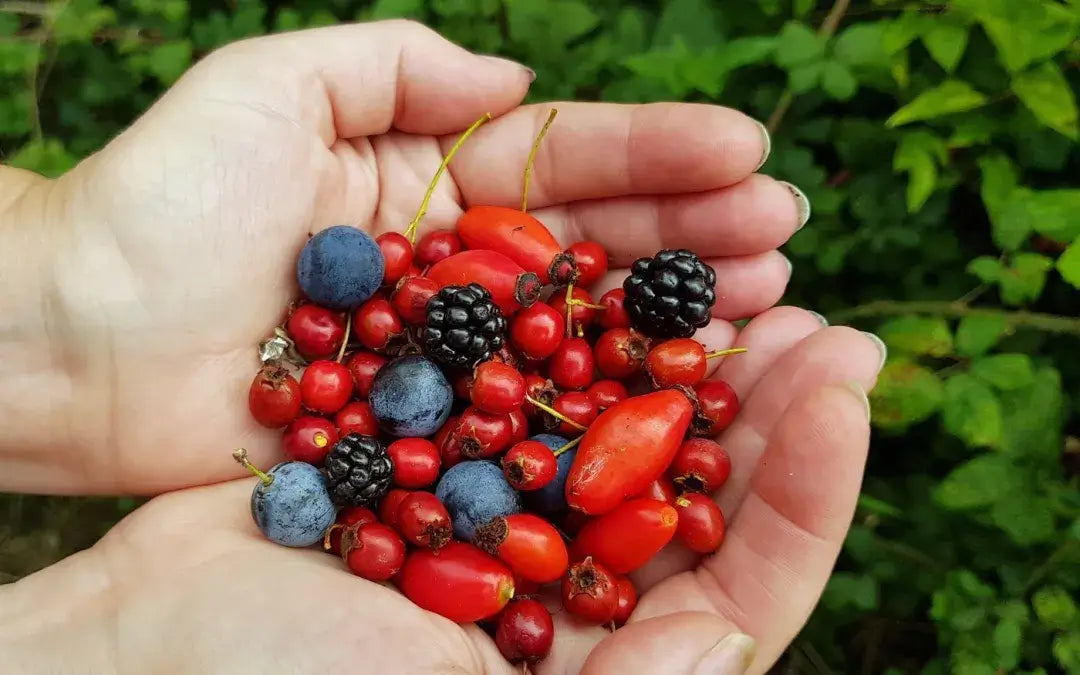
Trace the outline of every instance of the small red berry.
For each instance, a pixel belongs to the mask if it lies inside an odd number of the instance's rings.
[[[527,358],[537,360],[548,358],[557,349],[565,334],[565,312],[561,314],[547,303],[536,303],[518,312],[511,321],[509,331],[510,343]]]
[[[685,493],[675,500],[675,508],[679,513],[676,537],[691,550],[697,553],[706,554],[716,551],[722,543],[725,535],[726,525],[722,511],[712,499],[700,493]]]
[[[618,602],[613,621],[617,627],[624,625],[636,607],[638,596],[636,589],[629,577],[622,575],[615,576],[615,582],[618,594]]]
[[[673,505],[678,494],[672,482],[665,476],[661,476],[654,481],[643,491],[635,497],[647,498],[667,503]]]
[[[571,548],[571,558],[578,561],[589,555],[614,573],[625,574],[640,568],[672,540],[678,525],[678,511],[671,505],[661,501],[643,498],[634,498],[621,504],[614,509],[587,522],[574,539]]]
[[[349,525],[342,536],[342,556],[348,567],[354,574],[372,581],[385,581],[394,576],[404,564],[406,553],[405,545],[400,536],[391,528],[381,523],[369,523],[362,525]]]
[[[620,381],[609,379],[596,381],[585,391],[600,412],[613,406],[630,396],[625,386]]]
[[[546,445],[538,441],[526,440],[513,445],[507,452],[502,461],[505,476],[510,485],[518,490],[525,491],[540,489],[552,481],[557,473],[557,459],[551,449]]]
[[[556,581],[566,572],[568,564],[568,554],[563,538],[552,524],[536,515],[525,513],[519,513],[506,516],[498,516],[476,530],[476,543],[480,548],[497,557],[509,566],[515,575],[541,584]]]
[[[432,441],[421,438],[402,438],[391,443],[386,450],[393,464],[393,476],[395,485],[405,488],[422,488],[432,485],[438,477],[441,461],[439,450]]]
[[[378,435],[378,422],[368,402],[364,401],[354,401],[345,405],[335,416],[334,421],[338,430],[342,436],[352,433],[357,433],[370,436]]]
[[[418,277],[422,276],[422,270],[416,265],[414,261],[410,266],[404,278],[414,277]]]
[[[730,426],[740,408],[738,397],[734,389],[726,382],[716,379],[711,379],[700,382],[694,386],[698,401],[698,409],[693,421],[692,428],[694,435],[708,437],[715,436]]]
[[[384,277],[383,282],[386,286],[395,284],[408,273],[414,257],[412,245],[408,239],[398,232],[387,232],[377,237],[376,242],[380,247],[384,261]]]
[[[398,510],[402,502],[412,491],[398,488],[393,488],[384,497],[379,507],[379,520],[383,523],[395,529],[399,529],[398,514]]]
[[[658,344],[649,351],[645,363],[645,369],[654,387],[658,389],[670,387],[675,385],[694,386],[704,378],[707,367],[706,353],[704,347],[697,341],[687,338],[676,338]]]
[[[512,366],[500,362],[488,361],[481,364],[476,368],[471,388],[471,400],[476,407],[485,412],[498,415],[505,415],[521,407],[524,402],[526,384],[524,376]]]
[[[315,412],[329,415],[337,412],[349,401],[354,389],[354,383],[350,371],[342,364],[334,361],[320,360],[312,363],[305,370],[300,381],[301,400],[306,408]]]
[[[608,258],[607,253],[601,245],[594,241],[582,241],[572,245],[565,251],[573,257],[578,273],[577,284],[584,287],[591,287],[601,279],[608,271]]]
[[[461,414],[456,431],[452,434],[459,439],[462,455],[472,459],[490,457],[502,452],[509,444],[511,433],[511,421],[509,415],[495,415],[481,411],[476,406],[470,406]]]
[[[328,540],[329,546],[328,551],[336,555],[341,555],[341,540],[345,527],[351,525],[361,525],[378,522],[378,515],[366,507],[350,507],[340,511],[335,521],[335,526],[330,527]]]
[[[329,357],[337,353],[345,337],[345,321],[340,314],[315,304],[304,304],[297,308],[289,317],[285,329],[294,342],[298,352],[307,359],[312,360]]]
[[[543,659],[550,651],[554,636],[554,627],[551,614],[541,602],[527,598],[513,600],[500,614],[496,628],[495,641],[500,652],[510,663],[536,663]]]
[[[405,329],[404,324],[389,301],[384,297],[378,295],[371,298],[355,310],[352,321],[352,333],[367,349],[376,350],[384,349],[396,338],[402,335]]]
[[[443,229],[429,232],[420,239],[415,250],[414,261],[421,267],[429,266],[445,258],[460,252],[462,248],[462,244],[456,233],[452,230]]]
[[[362,351],[352,354],[346,361],[346,366],[349,370],[354,381],[356,397],[363,399],[367,399],[371,386],[376,374],[387,361],[386,357],[372,352]]]
[[[528,397],[550,407],[558,394],[558,392],[551,380],[535,374],[530,374],[525,376],[526,386],[526,392]],[[534,406],[527,401],[523,406],[524,413],[531,418],[538,419],[545,414],[542,410]]]
[[[309,416],[301,416],[290,423],[283,433],[283,449],[286,457],[292,460],[306,462],[317,466],[321,466],[332,445],[338,440],[339,434],[333,423],[323,417]]]
[[[528,361],[511,346],[508,342],[504,342],[501,348],[492,355],[492,361],[502,363],[510,366],[520,371],[527,365]]]
[[[397,528],[410,543],[431,548],[437,551],[449,541],[452,535],[451,522],[448,511],[439,499],[433,493],[422,491],[415,491],[403,498],[397,509]]]
[[[260,425],[270,428],[284,427],[300,415],[302,398],[301,389],[295,378],[283,368],[275,366],[265,366],[256,374],[249,389],[249,409],[253,417]]]
[[[402,280],[391,296],[391,304],[394,310],[405,323],[412,325],[424,325],[426,321],[426,309],[428,301],[439,291],[439,285],[434,280],[420,276],[409,276]]]
[[[595,304],[593,298],[585,289],[575,285],[571,290],[572,298],[582,304],[574,304],[571,313],[571,320],[574,328],[586,329],[597,319],[598,310],[591,306]],[[565,319],[567,312],[566,293],[565,289],[557,289],[547,303]]]
[[[644,337],[633,331],[623,328],[617,328],[604,331],[597,340],[594,348],[596,367],[607,378],[624,379],[640,371],[649,353],[648,343]]]
[[[530,430],[528,420],[523,409],[520,408],[509,413],[511,424],[511,431],[510,446],[525,440],[529,437]]]
[[[459,423],[459,416],[450,416],[447,421],[433,437],[433,442],[439,450],[442,469],[448,469],[465,459],[461,452],[460,436],[456,433]]]
[[[501,561],[470,544],[452,540],[437,552],[426,548],[417,549],[407,556],[401,573],[399,586],[403,594],[416,605],[458,623],[470,623],[494,617],[503,609],[514,593],[513,576],[511,570]]]
[[[599,625],[607,624],[612,620],[618,607],[618,591],[613,575],[602,565],[587,556],[583,561],[570,566],[562,581],[561,594],[564,607],[572,614],[583,620]]]
[[[610,290],[601,297],[598,304],[606,308],[599,312],[598,320],[603,329],[622,328],[631,328],[631,322],[624,305],[625,297],[625,292],[621,287]]]
[[[668,474],[673,480],[674,484],[686,491],[698,492],[709,494],[723,486],[731,475],[731,462],[727,453],[716,441],[705,438],[693,438],[683,442],[668,469]]]
[[[562,341],[554,354],[549,359],[549,376],[552,382],[560,388],[572,390],[583,390],[593,381],[594,365],[593,353],[589,344],[582,338],[567,338]]]
[[[552,408],[574,422],[584,427],[588,427],[596,418],[599,413],[596,405],[590,397],[584,392],[573,391],[560,394],[552,404]],[[550,423],[555,428],[557,433],[567,436],[572,436],[582,432],[579,428],[564,421],[559,420],[549,415]]]

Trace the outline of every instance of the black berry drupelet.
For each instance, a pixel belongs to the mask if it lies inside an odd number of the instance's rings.
[[[426,308],[426,324],[421,334],[424,349],[428,356],[448,366],[470,368],[491,358],[503,345],[507,328],[507,322],[488,290],[479,284],[471,283],[466,286],[446,286],[429,299]]]
[[[362,506],[375,509],[379,500],[390,490],[393,474],[393,463],[386,450],[376,437],[351,432],[337,441],[325,459],[325,469],[328,479],[328,487],[333,500],[339,507]]]
[[[657,338],[684,338],[692,336],[698,328],[704,327],[710,320],[712,306],[715,302],[715,271],[692,252],[684,249],[664,249],[651,258],[640,258],[633,263],[630,275],[624,280],[623,287],[626,294],[625,305],[633,327],[642,333]]]

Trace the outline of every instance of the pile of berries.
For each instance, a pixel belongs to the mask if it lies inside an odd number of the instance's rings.
[[[708,359],[745,350],[709,353],[691,336],[708,322],[715,302],[715,272],[689,250],[664,250],[635,262],[623,285],[595,299],[586,291],[608,273],[607,252],[595,242],[578,242],[563,251],[545,225],[522,209],[473,205],[453,229],[430,232],[414,244],[416,228],[438,178],[458,147],[487,117],[469,129],[445,158],[416,217],[404,233],[386,233],[374,240],[354,227],[333,226],[312,236],[299,254],[297,277],[304,299],[291,307],[282,326],[259,346],[262,365],[249,390],[249,412],[264,427],[281,428],[285,461],[262,473],[240,449],[233,456],[260,478],[251,496],[252,515],[266,538],[289,547],[323,546],[363,579],[392,583],[416,605],[457,622],[481,622],[510,661],[537,662],[553,644],[550,610],[536,598],[544,585],[560,589],[563,608],[583,622],[616,627],[628,620],[638,596],[628,576],[674,540],[700,555],[715,552],[724,540],[725,519],[712,496],[730,477],[730,458],[713,438],[730,425],[740,406],[731,386],[705,377]]]

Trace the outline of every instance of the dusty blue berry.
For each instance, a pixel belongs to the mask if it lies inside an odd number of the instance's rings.
[[[251,496],[251,507],[252,515],[261,532],[270,540],[282,545],[294,547],[306,547],[321,541],[326,531],[335,520],[336,512],[323,475],[316,467],[305,462],[293,461],[278,464],[266,473],[274,479],[268,486],[261,479],[256,485]]]
[[[314,303],[333,309],[343,310],[355,308],[370,298],[380,286],[383,279],[385,262],[380,248],[372,238],[357,228],[339,225],[322,230],[310,238],[301,251],[297,266],[297,277],[300,288],[304,295]]]
[[[455,535],[462,540],[473,541],[476,528],[487,523],[496,517],[520,512],[521,506],[518,493],[507,482],[500,467],[490,461],[473,460],[459,463],[449,469],[436,486],[435,494],[446,507],[450,514]]]
[[[453,401],[453,390],[441,369],[432,361],[422,356],[410,355],[394,359],[381,368],[374,379],[369,394],[369,401],[373,413],[382,429],[388,434],[399,437],[425,437],[434,434],[449,418]]]

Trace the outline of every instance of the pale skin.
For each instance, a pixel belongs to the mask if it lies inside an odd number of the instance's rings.
[[[519,205],[523,161],[550,105],[521,106],[531,74],[518,64],[468,53],[414,23],[386,22],[295,33],[234,44],[203,60],[126,132],[56,182],[12,169],[0,169],[0,446],[0,490],[32,493],[157,495],[90,549],[0,590],[0,651],[17,672],[173,673],[304,672],[520,673],[504,661],[486,634],[422,611],[391,589],[352,576],[333,555],[278,547],[259,536],[246,502],[254,481],[230,456],[239,445],[264,469],[281,459],[279,435],[250,421],[245,392],[258,365],[256,348],[295,297],[295,256],[310,232],[344,222],[377,233],[405,229],[440,158],[463,129],[488,111],[495,117],[462,148],[438,188],[420,231],[451,226],[468,204]],[[618,284],[632,260],[664,246],[693,248],[715,266],[721,285],[714,323],[697,335],[710,350],[745,346],[747,353],[709,362],[738,391],[744,411],[719,440],[732,455],[734,474],[718,498],[730,524],[719,553],[702,561],[673,545],[635,576],[644,595],[628,626],[612,634],[556,614],[556,646],[535,673],[744,673],[739,657],[714,648],[729,634],[745,633],[757,642],[749,673],[766,672],[801,627],[821,594],[854,511],[869,439],[867,401],[883,356],[872,340],[848,327],[825,327],[803,309],[774,306],[789,280],[788,264],[777,250],[800,225],[796,204],[786,187],[755,172],[767,148],[756,122],[728,108],[683,104],[628,105],[557,103],[560,112],[538,155],[528,206],[565,245],[588,237],[606,245],[615,269],[597,292]],[[726,320],[754,317],[740,332]]]

